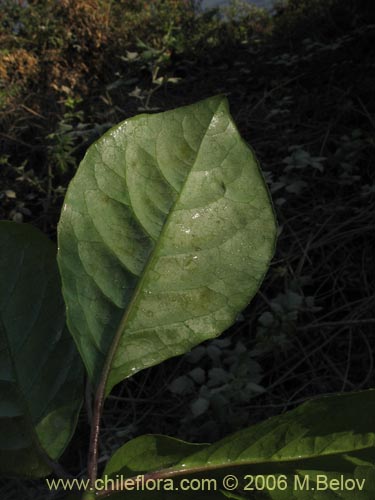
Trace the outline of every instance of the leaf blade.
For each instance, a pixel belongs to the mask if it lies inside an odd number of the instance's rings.
[[[283,415],[275,417],[226,438],[213,445],[206,445],[195,453],[184,457],[177,463],[162,470],[158,469],[154,474],[136,467],[135,472],[145,474],[149,477],[162,478],[174,478],[176,488],[182,478],[216,478],[218,487],[209,492],[203,493],[199,490],[199,495],[215,499],[223,498],[223,479],[228,473],[238,478],[241,487],[232,492],[235,498],[268,498],[274,500],[299,499],[324,500],[339,499],[348,500],[353,497],[353,490],[324,488],[324,483],[318,488],[318,475],[325,476],[328,481],[342,477],[346,480],[365,479],[363,490],[355,489],[355,498],[366,500],[372,499],[375,491],[375,427],[373,423],[373,417],[375,410],[375,389],[357,393],[329,396],[310,401]],[[112,477],[123,473],[124,477],[128,477],[132,459],[131,452],[127,458],[127,453],[136,443],[137,438],[121,447],[109,461],[105,473]],[[287,488],[244,490],[244,486],[250,482],[245,475],[286,477]],[[127,491],[109,495],[109,498],[123,498],[133,493]],[[306,474],[309,478],[309,488],[299,488],[294,486],[302,483]],[[154,498],[148,491],[138,493],[138,498]],[[169,494],[161,491],[158,498],[173,498],[173,493]],[[148,460],[147,449],[143,448],[143,455],[146,465]],[[157,461],[154,447],[151,454],[153,462]],[[125,461],[125,467],[121,467],[121,460]]]
[[[147,472],[158,470],[176,465],[188,455],[192,454],[198,450],[210,446],[206,444],[196,444],[190,443],[174,438],[162,435],[145,435],[133,439],[117,450],[107,463],[103,475],[110,477],[115,477],[118,473],[125,477],[132,477]]]
[[[54,245],[41,233],[31,226],[2,221],[0,227],[0,341],[1,370],[0,391],[1,398],[0,413],[0,470],[2,474],[35,477],[46,475],[51,471],[50,462],[57,459],[64,450],[72,435],[82,400],[82,367],[74,345],[65,326],[65,309],[61,294]]]
[[[184,352],[206,339],[216,336],[233,323],[237,314],[250,300],[256,291],[268,267],[275,245],[275,221],[267,190],[253,154],[240,137],[229,114],[226,100],[220,96],[186,107],[155,115],[141,115],[120,124],[106,134],[90,148],[69,188],[59,226],[59,262],[63,283],[63,291],[68,307],[68,325],[75,339],[91,379],[97,384],[107,360],[109,365],[106,393],[118,382],[138,371]]]

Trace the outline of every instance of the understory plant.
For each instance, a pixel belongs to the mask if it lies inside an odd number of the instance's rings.
[[[189,351],[201,342],[216,337],[229,327],[256,293],[269,266],[276,242],[276,223],[268,190],[253,152],[241,138],[230,115],[226,98],[219,95],[192,105],[157,114],[136,116],[112,128],[90,147],[68,189],[59,222],[57,263],[54,245],[36,227],[10,222],[0,222],[0,472],[8,477],[46,478],[49,489],[65,491],[71,499],[193,498],[328,499],[375,498],[375,390],[321,397],[211,444],[193,444],[163,435],[142,435],[122,445],[108,460],[103,471],[99,469],[99,437],[103,404],[114,387],[137,372]],[[83,401],[84,371],[93,396],[87,477],[80,482],[62,477],[58,461],[71,440]]]

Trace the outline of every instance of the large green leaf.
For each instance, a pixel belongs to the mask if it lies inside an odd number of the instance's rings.
[[[128,478],[147,473],[150,479],[172,478],[180,496],[219,499],[225,494],[228,498],[253,498],[279,500],[298,499],[324,500],[339,499],[351,499],[372,500],[375,496],[375,389],[356,393],[325,397],[307,402],[294,410],[273,418],[230,436],[213,445],[203,445],[199,451],[191,452],[188,444],[174,441],[168,454],[169,443],[168,438],[157,436],[144,436],[127,443],[115,453],[108,463],[104,475],[110,478]],[[129,491],[109,495],[114,499],[175,499],[176,493],[161,491],[151,493],[147,491]],[[215,482],[210,490],[181,491],[181,479],[213,478]],[[244,490],[244,486],[255,486],[247,475],[269,477],[281,478],[279,486],[274,488],[271,480],[270,489]],[[224,479],[229,473],[238,479],[238,489],[225,492]],[[357,481],[354,489],[340,488],[340,480],[354,485],[353,480]],[[339,482],[330,483],[334,479]],[[334,489],[325,486],[332,485]],[[263,484],[261,479],[258,484]]]
[[[65,326],[65,308],[60,289],[55,247],[41,232],[29,225],[0,221],[0,474],[35,477],[46,475],[51,471],[50,462],[57,459],[63,452],[73,433],[82,399],[83,373],[81,362],[75,346]]]
[[[218,96],[193,105],[154,115],[141,115],[120,123],[90,147],[69,187],[59,225],[59,261],[67,310],[68,325],[74,337],[91,379],[97,384],[107,358],[109,372],[106,387],[107,394],[116,383],[142,369],[184,352],[206,339],[216,336],[232,324],[240,310],[246,306],[257,290],[266,272],[274,250],[276,227],[268,192],[253,153],[241,138],[229,113],[226,99]]]

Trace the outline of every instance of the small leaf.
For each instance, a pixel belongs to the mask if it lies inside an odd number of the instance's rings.
[[[304,188],[308,186],[308,185],[305,181],[299,180],[297,180],[293,182],[286,187],[286,191],[287,191],[294,194],[299,195]]]
[[[268,312],[268,311],[264,313],[258,318],[258,322],[263,326],[267,328],[272,326],[274,324],[275,320],[275,319],[274,315],[270,312]]]
[[[194,389],[194,384],[192,380],[188,377],[184,375],[177,378],[170,384],[169,388],[172,393],[179,394],[186,394],[192,392]]]
[[[40,477],[51,472],[50,462],[59,458],[69,441],[75,428],[78,413],[82,402],[83,374],[81,363],[74,344],[65,326],[65,307],[62,299],[54,245],[41,233],[31,226],[2,221],[0,225],[0,438],[0,473],[6,475],[20,475],[30,477]]]
[[[246,390],[252,392],[258,393],[262,393],[265,392],[265,388],[258,384],[254,382],[248,382],[246,385]]]
[[[204,370],[200,367],[197,367],[195,368],[189,372],[189,376],[198,384],[202,384],[204,383],[206,378],[206,374]]]
[[[206,399],[201,397],[194,401],[191,405],[191,410],[194,417],[196,417],[200,416],[205,413],[208,409],[210,405],[209,401]]]
[[[234,322],[239,311],[247,305],[257,290],[267,270],[274,250],[276,230],[274,216],[267,189],[253,153],[241,138],[229,113],[226,99],[219,96],[183,108],[152,115],[141,115],[118,124],[90,147],[68,189],[59,225],[59,261],[67,310],[68,324],[94,385],[98,384],[103,372],[107,395],[115,384],[138,371],[185,352],[206,339],[215,337]]]
[[[7,198],[14,199],[16,198],[16,194],[15,191],[11,190],[5,190],[5,194]]]
[[[220,363],[220,359],[222,355],[222,350],[217,346],[212,343],[207,346],[206,351],[209,358],[215,363],[215,362]]]
[[[199,363],[201,359],[205,356],[206,352],[206,348],[202,346],[198,346],[186,355],[186,359],[189,363],[194,364],[195,364]]]
[[[231,374],[223,369],[218,367],[214,367],[209,370],[209,381],[207,385],[210,387],[218,386],[227,383],[230,378],[231,378]]]

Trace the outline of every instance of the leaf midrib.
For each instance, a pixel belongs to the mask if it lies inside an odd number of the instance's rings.
[[[177,464],[172,467],[158,470],[145,474],[145,476],[155,477],[173,477],[186,474],[191,474],[208,471],[212,471],[236,467],[240,467],[250,465],[272,465],[281,463],[296,462],[303,462],[306,460],[327,457],[338,457],[355,452],[373,449],[375,445],[371,445],[337,452],[306,455],[302,457],[296,457],[277,459],[265,459],[264,461],[260,459],[255,460],[234,461],[230,463],[228,462],[218,464],[195,466],[184,468],[176,468],[180,464]]]
[[[215,464],[176,469],[177,465],[167,468],[144,473],[145,480],[154,479],[154,480],[171,478],[198,473],[211,471],[212,472],[225,469],[236,468],[247,466],[252,466],[261,465],[263,466],[295,462],[303,464],[306,460],[327,457],[339,457],[350,453],[374,448],[374,445],[347,450],[342,450],[338,452],[324,454],[308,455],[303,457],[299,457],[279,459],[272,460],[268,459],[264,460],[247,460],[239,462]],[[116,489],[112,490],[105,490],[97,496],[103,497],[107,497],[116,492]],[[137,481],[139,480],[139,475],[125,479]],[[302,469],[300,467],[292,469],[297,472]],[[120,475],[121,469],[115,473]],[[353,462],[353,468],[357,467]]]
[[[170,209],[155,245],[140,276],[134,291],[133,296],[126,309],[119,323],[105,361],[99,383],[103,388],[105,393],[104,396],[107,396],[112,387],[107,387],[108,381],[112,365],[123,331],[125,330],[128,319],[134,307],[138,301],[139,295],[143,288],[144,282],[153,263],[157,254],[165,233],[169,225],[171,216],[174,212],[175,207],[179,201],[190,176],[192,170],[198,157],[202,144],[211,125],[214,117],[223,100],[221,99],[213,112],[210,120],[202,136],[202,139],[196,153],[195,159],[182,185],[179,193]]]

